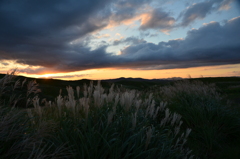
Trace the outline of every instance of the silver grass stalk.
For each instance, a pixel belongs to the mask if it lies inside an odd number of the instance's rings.
[[[116,94],[115,98],[114,107],[116,107],[119,101],[119,94]]]
[[[20,87],[21,83],[19,78],[14,84],[13,90],[15,90],[15,89]]]
[[[153,119],[157,119],[156,118],[160,109],[160,107],[157,107],[155,111],[155,113],[153,117]]]
[[[39,104],[39,100],[38,96],[36,96],[32,99],[33,101],[33,103],[35,110],[39,116],[41,120],[42,116],[42,110]]]
[[[178,120],[179,124],[175,126],[174,131],[174,138],[177,136],[180,131],[180,128],[183,122],[182,121],[179,121]]]
[[[153,132],[153,128],[151,127],[150,126],[146,133],[146,139],[145,148],[146,150],[148,146],[151,140],[151,139]]]
[[[111,124],[114,114],[114,112],[112,111],[108,113],[108,121],[107,125]]]
[[[89,86],[88,89],[88,93],[89,97],[92,95],[93,91],[93,81],[91,81]]]
[[[81,108],[83,109],[87,119],[88,116],[89,110],[89,98],[82,97],[84,98],[80,98],[79,101]]]
[[[162,113],[165,109],[167,104],[167,102],[160,102],[160,110]]]
[[[160,126],[165,126],[167,122],[171,119],[171,117],[168,107],[165,111],[165,116],[161,121]]]
[[[88,93],[87,89],[88,89],[86,84],[84,84],[83,88],[84,86],[84,90],[83,93],[85,98],[87,98]]]
[[[175,113],[174,113],[172,118],[171,125],[172,126],[177,122],[180,117],[181,119],[180,115],[179,115]]]
[[[150,106],[149,115],[152,119],[154,114],[155,108],[155,101],[153,100]]]
[[[153,95],[154,94],[150,93],[148,99],[145,100],[145,105],[148,106],[150,105],[152,100]]]
[[[139,109],[141,104],[142,104],[142,100],[140,99],[141,100],[136,100],[135,103],[136,111],[137,113]]]
[[[132,129],[135,129],[137,120],[137,113],[136,111],[133,115],[132,113]]]
[[[21,86],[22,88],[27,80],[26,78],[25,78],[22,83]]]
[[[151,119],[153,117],[155,109],[155,101],[153,100],[152,99],[151,104],[148,105],[145,113],[145,117],[149,116]]]
[[[185,136],[185,138],[188,138],[189,134],[191,133],[192,129],[188,128],[187,128]]]
[[[108,103],[112,102],[114,98],[115,94],[113,88],[114,88],[114,84],[112,84],[109,90],[109,94],[107,95],[107,99],[106,97]]]
[[[61,110],[63,103],[63,99],[61,95],[60,94],[57,98],[57,104],[59,116],[61,116]]]
[[[120,103],[122,107],[123,107],[125,111],[129,111],[129,110],[133,103],[135,96],[135,91],[133,90],[129,92],[125,92],[121,95],[120,99]]]
[[[94,90],[93,96],[94,100],[94,106],[96,107],[100,107],[101,103],[101,95],[99,90]]]
[[[76,88],[77,92],[77,96],[79,100],[80,87],[78,85]]]
[[[74,98],[74,92],[73,88],[69,86],[70,87],[65,87],[67,88],[68,96],[68,100],[66,105],[70,108],[71,108],[74,116],[75,116],[76,112],[76,102]]]
[[[36,94],[42,91],[39,89],[38,90],[38,85],[36,81],[37,80],[31,80],[33,81],[29,81],[27,85],[27,90],[28,88],[27,95],[28,96],[32,93]]]
[[[48,103],[50,107],[52,106],[52,102],[50,100]]]

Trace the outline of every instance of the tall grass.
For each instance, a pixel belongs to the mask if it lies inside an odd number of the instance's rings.
[[[40,100],[37,96],[32,96],[26,100],[31,102],[33,107],[28,107],[24,109],[18,109],[12,102],[8,102],[3,98],[0,109],[0,142],[2,143],[0,147],[0,158],[92,158],[137,158],[193,158],[191,151],[187,146],[188,136],[191,135],[191,129],[187,127],[182,127],[183,123],[182,119],[180,115],[171,111],[165,102],[155,103],[151,94],[144,98],[141,96],[141,92],[131,90],[121,91],[113,86],[108,91],[102,87],[100,81],[95,87],[92,83],[88,86],[72,88],[71,86],[66,87],[67,91],[66,97],[60,93],[55,101]],[[36,83],[27,82],[27,96],[32,93],[33,95],[39,92]],[[12,75],[7,75],[0,83],[3,90],[10,86],[25,84],[21,81],[6,85],[6,79]],[[4,91],[1,92],[0,96],[4,96]],[[14,95],[14,88],[12,92]]]
[[[62,145],[54,146],[54,143],[48,142],[47,137],[48,139],[52,135],[49,131],[49,128],[54,127],[55,123],[51,122],[45,122],[37,123],[33,128],[31,125],[31,120],[28,116],[26,110],[16,108],[17,102],[23,98],[19,94],[15,92],[18,88],[23,86],[26,81],[25,80],[21,83],[18,79],[15,83],[13,81],[15,77],[14,74],[16,72],[12,72],[0,80],[0,115],[0,158],[30,158],[57,158],[63,156],[67,156],[65,150]],[[31,87],[32,91],[28,91],[28,96],[37,89],[32,89],[35,87]],[[32,82],[28,82],[28,86],[30,86]],[[7,100],[3,98],[7,96]]]
[[[48,101],[37,96],[40,91],[36,82],[24,80],[22,81],[15,79],[14,71],[0,80],[0,158],[20,158],[18,159],[27,158],[74,158],[126,158],[170,158],[174,159],[191,158],[239,158],[240,140],[240,123],[239,112],[226,102],[215,86],[196,81],[191,82],[186,80],[177,81],[171,85],[162,87],[156,91],[151,89],[149,93],[115,87],[114,85],[109,89],[104,89],[101,85],[100,80],[95,86],[91,81],[89,85],[73,88],[70,86],[66,86],[67,94],[63,94],[61,90],[55,101]]]
[[[239,158],[240,156],[239,149],[240,151],[240,136],[239,138],[240,130],[240,123],[239,112],[235,110],[226,103],[223,99],[219,93],[217,93],[217,88],[213,85],[205,84],[199,81],[179,81],[170,86],[166,86],[161,88],[161,95],[162,99],[168,101],[169,105],[168,106],[170,110],[176,112],[182,116],[183,128],[191,128],[192,132],[189,137],[188,146],[192,148],[194,154],[196,154],[202,158]]]

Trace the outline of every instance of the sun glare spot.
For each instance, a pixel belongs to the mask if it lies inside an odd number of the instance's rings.
[[[50,74],[46,74],[39,77],[42,78],[47,78],[47,79],[51,77],[51,75]]]

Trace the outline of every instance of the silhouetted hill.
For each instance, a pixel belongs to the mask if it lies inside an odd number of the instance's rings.
[[[26,77],[22,76],[18,76],[15,78],[23,80],[27,78],[28,81],[32,80],[36,80],[36,81],[39,85],[39,87],[42,91],[41,96],[52,100],[59,94],[59,90],[62,89],[63,93],[66,94],[66,87],[68,86],[72,86],[75,90],[76,86],[80,86],[82,90],[83,89],[83,85],[86,84],[88,85],[92,80],[94,84],[95,85],[99,81],[95,80],[85,79],[71,81],[71,80],[48,79],[42,78],[30,78]],[[181,78],[175,77],[176,78],[162,79],[154,79],[132,78],[127,78],[121,77],[121,78],[102,80],[101,81],[102,86],[105,88],[109,88],[113,84],[116,86],[127,89],[134,89],[143,91],[148,90],[154,87],[158,87],[170,84],[177,80],[181,80]],[[223,93],[227,94],[229,98],[238,103],[240,103],[240,77],[208,77],[204,78],[195,78],[189,79],[190,81],[195,80],[199,80],[205,83],[215,83],[217,87],[219,87]],[[4,77],[5,74],[0,74],[0,78]]]

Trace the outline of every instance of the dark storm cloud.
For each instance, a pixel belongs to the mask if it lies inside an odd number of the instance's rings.
[[[24,0],[20,1],[14,0],[16,1],[1,1],[0,8],[0,17],[1,28],[0,33],[1,37],[0,41],[8,44],[12,44],[20,42],[27,42],[31,41],[37,43],[41,42],[47,39],[53,40],[57,40],[56,36],[62,39],[54,43],[70,40],[82,35],[84,35],[99,28],[107,24],[101,23],[95,23],[100,22],[101,18],[104,18],[104,13],[97,13],[98,9],[104,7],[104,4],[109,0],[97,1],[99,0],[79,1],[74,0],[70,1],[57,0],[49,1],[30,1]]]
[[[202,19],[204,18],[213,11],[215,11],[223,9],[228,9],[230,3],[234,1],[235,0],[208,0],[210,1],[206,1],[193,4],[185,9],[180,15],[181,19],[182,17],[182,21],[180,25],[181,26],[187,26],[193,22],[198,19]]]
[[[168,30],[172,28],[175,22],[175,19],[172,17],[171,17],[169,13],[165,12],[160,8],[157,8],[155,9],[150,13],[148,18],[146,19],[148,20],[143,21],[142,25],[140,27],[141,30],[152,29],[166,29]]]
[[[171,40],[167,42],[161,42],[157,44],[149,43],[140,43],[136,45],[125,48],[122,52],[122,56],[127,57],[130,59],[134,59],[130,65],[133,67],[144,69],[159,69],[178,68],[182,68],[198,66],[206,66],[228,64],[233,64],[240,63],[240,31],[238,28],[240,25],[240,16],[228,21],[223,27],[218,22],[212,22],[204,26],[197,30],[193,30],[189,31],[186,38],[184,39]]]
[[[61,61],[64,59],[68,60],[72,53],[76,51],[81,51],[85,52],[89,48],[84,49],[80,48],[76,48],[69,46],[70,42],[82,37],[83,37],[89,33],[105,27],[108,23],[107,22],[109,15],[110,17],[109,10],[106,6],[109,4],[110,0],[104,0],[100,1],[96,0],[80,1],[75,0],[67,1],[63,0],[43,1],[33,1],[21,0],[23,1],[14,0],[12,1],[0,1],[0,22],[1,26],[0,33],[0,59],[13,60],[17,60],[18,63],[48,67],[53,67],[57,65],[61,65]]]

